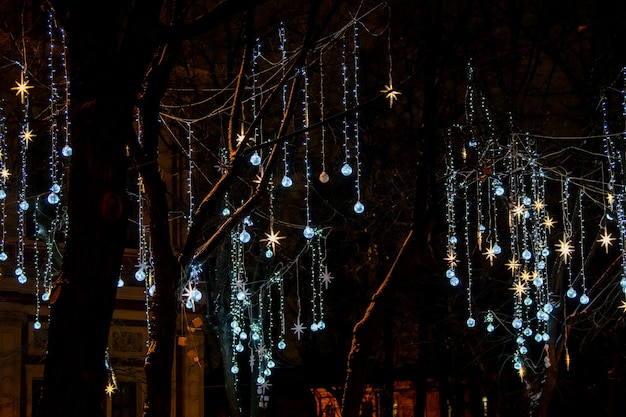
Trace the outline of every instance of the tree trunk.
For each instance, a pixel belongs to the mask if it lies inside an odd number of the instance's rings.
[[[385,305],[386,297],[392,288],[393,280],[397,266],[407,251],[407,247],[413,242],[414,231],[410,231],[396,257],[386,277],[376,292],[372,297],[369,305],[363,317],[354,327],[351,349],[348,356],[346,380],[343,394],[341,416],[346,417],[359,417],[360,406],[368,370],[367,359],[370,350],[368,344],[363,342],[371,338]]]
[[[67,416],[100,416],[106,378],[105,355],[127,229],[126,166],[126,134],[130,131],[129,104],[116,102],[115,97],[77,97],[72,101],[71,116],[74,121],[72,133],[73,152],[68,193],[70,225],[61,274],[52,293],[48,347],[45,367],[42,409],[46,417]],[[87,81],[75,76],[75,83],[93,84],[98,78],[85,70]]]

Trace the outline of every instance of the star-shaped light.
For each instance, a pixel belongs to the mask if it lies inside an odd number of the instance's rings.
[[[25,128],[19,135],[20,138],[24,140],[26,147],[31,142],[36,135],[35,135],[31,129]]]
[[[624,313],[626,313],[626,301],[621,301],[621,305],[618,307],[623,310]]]
[[[538,212],[545,208],[545,204],[544,202],[540,200],[536,200],[533,204],[533,208]]]
[[[235,139],[237,146],[242,146],[240,145],[244,142],[245,136],[245,134],[241,133],[239,133]]]
[[[2,168],[4,169],[0,170],[0,176],[1,176],[3,180],[7,180],[11,174],[7,168]]]
[[[548,216],[546,216],[542,223],[548,230],[549,231],[551,231],[552,227],[554,227],[555,223],[554,219],[552,217]]]
[[[521,265],[519,261],[514,257],[512,257],[507,264],[505,264],[512,273],[516,273],[515,272]]]
[[[493,264],[493,262],[497,256],[493,248],[493,244],[491,244],[483,254],[490,262],[492,266]]]
[[[322,274],[320,278],[325,285],[325,288],[328,289],[328,286],[331,282],[333,278],[332,276],[329,272],[326,266],[325,268],[325,270]]]
[[[522,296],[526,294],[529,288],[528,287],[524,281],[521,278],[509,289],[513,290],[518,298],[522,298]]]
[[[291,329],[297,336],[298,340],[300,340],[303,333],[304,329],[308,328],[300,322],[300,318],[298,316],[297,321]]]
[[[525,206],[521,203],[513,207],[512,213],[515,215],[518,220],[523,216],[526,210]]]
[[[20,82],[15,81],[15,82],[17,86],[16,87],[12,87],[11,89],[16,91],[16,96],[19,95],[21,100],[22,105],[24,102],[25,95],[29,94],[28,90],[34,87],[27,84],[30,82],[28,80],[24,80],[24,74],[22,71],[21,75]]]
[[[609,234],[605,228],[604,232],[605,233],[599,237],[601,238],[597,240],[605,249],[606,253],[608,253],[609,246],[612,245],[612,241],[615,240],[610,233]]]
[[[559,240],[557,251],[564,260],[567,261],[569,256],[570,256],[573,251],[573,247],[571,245],[569,240]]]
[[[105,388],[105,392],[110,398],[115,391],[115,386],[113,383],[109,382]]]
[[[455,267],[457,263],[456,258],[456,254],[451,251],[449,253],[448,251],[447,257],[443,259],[446,260],[448,262],[450,267]]]
[[[522,281],[527,282],[529,281],[533,278],[533,274],[532,274],[527,270],[523,270],[520,274],[520,280],[524,280]]]
[[[608,193],[607,196],[607,203],[611,206],[613,205],[614,197],[611,193]]]
[[[389,107],[391,108],[393,104],[394,100],[397,100],[399,95],[401,95],[401,93],[393,88],[392,82],[390,81],[389,85],[385,85],[383,90],[380,90],[380,92],[385,94],[387,96],[385,96],[389,101]]]
[[[270,233],[266,233],[266,238],[260,240],[268,242],[268,245],[271,245],[272,249],[272,251],[275,251],[275,247],[276,245],[280,245],[280,240],[285,238],[285,236],[280,236],[280,232],[275,232],[272,230],[270,230]]]

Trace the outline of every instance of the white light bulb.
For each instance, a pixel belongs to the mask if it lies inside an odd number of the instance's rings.
[[[352,168],[349,164],[345,163],[341,168],[341,172],[343,174],[341,175],[348,176],[352,174]]]
[[[71,147],[72,146],[66,145],[62,148],[62,155],[65,157],[69,157],[72,155],[73,151]]]
[[[364,205],[359,201],[355,203],[353,208],[355,213],[360,214],[364,212]]]
[[[255,152],[250,158],[250,163],[255,166],[256,166],[260,165],[261,161],[261,158],[257,152]]]
[[[292,186],[293,182],[291,178],[289,176],[285,175],[282,179],[281,181],[281,185],[286,188],[288,188]]]
[[[303,231],[303,234],[305,238],[310,239],[314,236],[315,232],[313,228],[309,226],[306,226]]]

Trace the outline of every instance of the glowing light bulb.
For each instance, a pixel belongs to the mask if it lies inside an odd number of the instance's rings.
[[[141,282],[145,280],[146,276],[145,271],[142,269],[137,270],[134,275],[136,280],[136,281]]]
[[[192,297],[194,301],[195,302],[200,302],[203,296],[201,291],[197,289],[194,289],[193,294],[192,292]]]
[[[588,294],[583,293],[580,298],[580,300],[579,300],[581,304],[585,305],[589,303],[590,299],[587,295]]]
[[[3,251],[4,252],[0,252],[0,261],[6,261],[8,259],[8,255]]]
[[[324,171],[320,173],[319,177],[319,181],[324,184],[329,182],[329,175]]]
[[[29,203],[26,201],[24,200],[19,203],[20,210],[21,209],[23,211],[27,211],[29,208]]]
[[[284,350],[286,348],[286,344],[282,339],[277,345],[277,346],[280,350]]]
[[[239,371],[239,367],[237,365],[233,365],[231,368],[231,373],[234,374],[238,374]]]
[[[48,203],[54,205],[58,203],[59,203],[60,199],[58,195],[56,193],[52,192],[48,195],[47,199]]]
[[[359,201],[357,201],[354,205],[354,207],[353,208],[355,213],[360,214],[364,212],[364,205]]]
[[[38,320],[34,322],[33,326],[35,330],[39,330],[41,328],[41,324]]]
[[[125,283],[123,279],[121,278],[118,279],[117,287],[120,288],[124,287]]]
[[[260,165],[261,161],[261,158],[257,152],[255,152],[250,158],[250,162],[253,166],[257,166]]]
[[[6,191],[4,190],[0,190],[0,200],[4,200],[5,199],[7,195],[6,196]]]
[[[493,253],[497,255],[501,254],[502,250],[501,246],[497,245],[499,244],[494,244],[492,248]]]
[[[575,298],[577,296],[577,292],[576,291],[573,287],[569,287],[569,288],[566,293],[568,298]]]
[[[235,347],[236,352],[237,352],[241,353],[244,349],[244,346],[240,343],[238,343]]]
[[[251,237],[249,233],[245,230],[243,230],[240,234],[239,236],[239,240],[243,243],[247,243],[250,241]]]
[[[50,298],[49,291],[48,293],[47,291],[43,293],[41,297],[42,301],[46,302],[49,301],[49,296]]]
[[[521,319],[519,318],[515,318],[512,322],[512,327],[516,329],[520,329],[522,327],[523,323]]]
[[[467,319],[466,323],[469,328],[471,328],[475,327],[476,322],[474,318],[471,317]]]
[[[345,163],[341,168],[341,172],[343,174],[341,175],[348,176],[352,174],[352,168],[349,164]]]
[[[231,212],[230,212],[229,208],[225,207],[224,209],[223,207],[222,213],[221,211],[222,216],[226,217],[230,215]]]
[[[63,147],[61,152],[64,157],[68,157],[72,156],[73,150],[70,145],[66,145]]]
[[[305,238],[310,239],[314,236],[315,232],[313,228],[309,226],[306,226],[303,231],[303,234]]]
[[[491,323],[490,322],[487,326],[487,331],[491,333],[492,332],[496,329],[495,328],[493,324]]]
[[[318,322],[318,326],[319,330],[323,330],[325,327],[325,322],[321,320]]]
[[[293,185],[293,181],[292,180],[289,176],[285,175],[282,179],[281,181],[281,185],[286,188],[288,188],[292,186]]]
[[[18,276],[18,279],[17,279],[20,284],[25,284],[27,282],[27,278],[25,274],[22,274]]]
[[[449,282],[451,286],[456,287],[460,284],[460,281],[458,277],[454,276],[455,277],[450,278]]]

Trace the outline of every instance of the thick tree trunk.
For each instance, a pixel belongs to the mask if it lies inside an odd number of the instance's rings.
[[[77,100],[72,107],[72,119],[77,121],[73,126],[73,153],[68,197],[70,225],[61,275],[52,293],[48,347],[45,368],[42,410],[47,417],[66,416],[96,416],[101,414],[101,407],[107,375],[105,367],[105,352],[107,348],[109,329],[115,302],[117,285],[124,247],[127,226],[125,133],[130,130],[123,109],[129,106],[104,100],[94,102]]]

